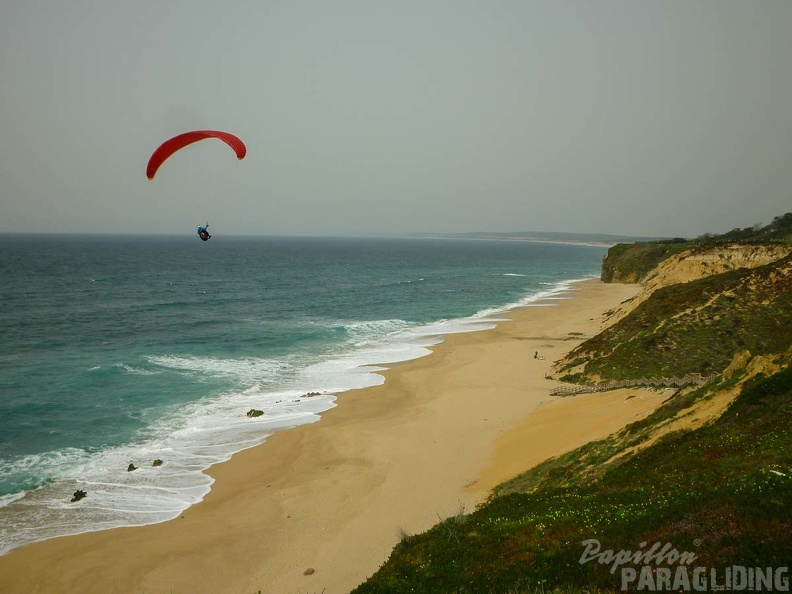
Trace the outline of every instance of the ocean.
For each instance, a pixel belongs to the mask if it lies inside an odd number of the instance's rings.
[[[0,236],[0,555],[32,541],[112,527],[149,524],[172,519],[205,496],[213,481],[202,471],[241,450],[259,444],[275,431],[317,421],[343,391],[382,383],[382,366],[423,356],[447,334],[490,328],[506,310],[561,296],[572,282],[598,276],[605,247],[523,241],[401,238],[214,238],[205,244],[196,237],[5,235]],[[85,499],[70,502],[77,489],[87,492]],[[248,418],[250,408],[265,414]]]

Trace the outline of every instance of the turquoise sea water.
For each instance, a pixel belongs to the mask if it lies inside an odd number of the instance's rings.
[[[207,494],[212,480],[201,471],[235,452],[259,443],[274,431],[317,420],[343,390],[379,384],[382,364],[420,357],[445,334],[489,328],[501,311],[561,293],[571,281],[598,276],[605,248],[519,241],[427,239],[215,238],[205,244],[194,237],[0,236],[0,554],[31,541],[109,527],[152,523],[171,519]],[[77,488],[89,493],[78,503],[69,502]],[[266,415],[248,419],[246,411],[260,408]],[[130,462],[139,468],[127,473]],[[306,392],[322,393],[306,399]],[[153,468],[155,458],[165,463]]]

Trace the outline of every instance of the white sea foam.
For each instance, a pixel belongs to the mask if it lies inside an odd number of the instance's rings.
[[[571,292],[576,281],[557,283],[503,307],[484,309],[465,319],[442,320],[419,326],[398,319],[333,321],[344,328],[349,340],[330,353],[286,357],[282,360],[249,357],[232,359],[205,356],[159,355],[147,357],[148,364],[161,370],[173,370],[197,377],[229,378],[244,388],[161,411],[157,419],[140,432],[138,442],[90,454],[81,450],[66,450],[25,457],[8,465],[0,463],[0,473],[24,473],[36,467],[36,473],[52,477],[50,482],[21,496],[17,495],[0,497],[0,555],[27,542],[111,527],[150,524],[175,518],[190,506],[202,500],[211,488],[212,479],[203,472],[213,464],[229,459],[234,453],[261,443],[274,432],[319,420],[321,413],[335,406],[335,395],[343,391],[381,384],[385,379],[378,373],[388,365],[424,356],[448,334],[493,328],[506,312],[517,307],[547,305]],[[85,490],[89,496],[75,503],[70,501],[76,489]],[[120,364],[125,373],[158,372]],[[250,418],[245,413],[252,408],[264,411],[262,416]],[[162,466],[152,466],[154,459],[164,460]],[[320,392],[320,396],[306,397],[306,392]],[[138,469],[128,473],[128,464],[134,464]]]
[[[114,367],[122,369],[124,373],[128,374],[137,375],[156,375],[160,371],[150,370],[134,367],[123,363],[119,363],[112,366]]]
[[[187,373],[222,378],[232,377],[240,380],[253,382],[258,381],[275,379],[278,375],[291,368],[290,362],[280,360],[256,358],[251,357],[238,359],[208,357],[210,356],[186,356],[162,355],[147,357],[148,363],[162,368],[186,372]]]
[[[385,320],[376,320],[354,321],[344,322],[343,327],[347,333],[352,339],[366,343],[375,340],[379,340],[411,326],[408,322],[400,319],[387,319]]]
[[[91,460],[90,454],[84,450],[76,448],[64,448],[64,449],[28,455],[10,460],[0,459],[0,482],[8,482],[11,477],[29,475],[33,470],[37,474],[55,478],[70,476],[81,470],[83,466]]]
[[[474,314],[473,318],[483,318],[492,321],[500,321],[503,319],[496,316],[501,316],[508,311],[519,308],[533,306],[547,306],[552,305],[552,301],[560,299],[569,299],[568,295],[574,288],[574,284],[589,279],[590,277],[585,278],[576,279],[553,283],[539,283],[552,288],[530,294],[517,301],[505,305],[501,307],[484,309]]]
[[[4,506],[25,496],[25,491],[20,491],[20,492],[8,494],[6,495],[0,496],[0,508],[4,507]],[[0,549],[0,553],[2,552]]]
[[[328,394],[307,398],[296,392],[283,392],[278,394],[230,394],[189,404],[164,416],[146,430],[141,442],[105,450],[91,456],[80,450],[54,452],[35,457],[28,456],[9,466],[3,466],[3,472],[23,473],[34,466],[39,474],[46,471],[41,461],[44,457],[52,478],[50,482],[21,496],[7,496],[0,499],[0,555],[25,543],[57,536],[113,527],[155,523],[174,518],[190,506],[202,500],[210,488],[212,480],[204,471],[211,465],[229,459],[234,453],[258,444],[275,431],[319,420],[318,414],[334,406],[334,397]],[[72,503],[70,498],[78,488],[89,493],[85,499]],[[251,419],[244,414],[251,408],[263,409],[264,416]],[[155,459],[164,460],[161,466],[152,466]],[[131,463],[137,468],[132,471],[127,470]]]

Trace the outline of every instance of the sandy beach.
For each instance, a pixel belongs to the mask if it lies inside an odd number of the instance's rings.
[[[262,444],[209,469],[216,482],[206,499],[173,521],[151,526],[117,529],[55,539],[27,546],[0,558],[0,592],[17,593],[274,593],[346,593],[363,581],[383,563],[402,534],[420,532],[463,508],[472,511],[495,485],[550,457],[604,436],[652,412],[666,396],[638,389],[560,399],[548,396],[555,383],[545,378],[553,362],[602,327],[603,314],[637,293],[639,286],[585,281],[560,297],[512,312],[495,329],[449,336],[426,357],[396,365],[384,372],[384,385],[339,394],[336,408],[322,414],[320,422],[277,433]],[[533,359],[537,350],[545,359]]]

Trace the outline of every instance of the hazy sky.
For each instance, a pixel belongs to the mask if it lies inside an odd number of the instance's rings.
[[[6,0],[0,8],[0,231],[194,233],[195,223],[208,219],[215,234],[346,234],[484,231],[558,231],[690,237],[765,222],[792,209],[792,5],[791,0],[479,0],[235,1],[197,0]],[[144,172],[150,153],[168,137],[193,129],[220,129],[240,135],[249,149],[243,162],[220,140],[202,141],[173,156],[150,183]]]

